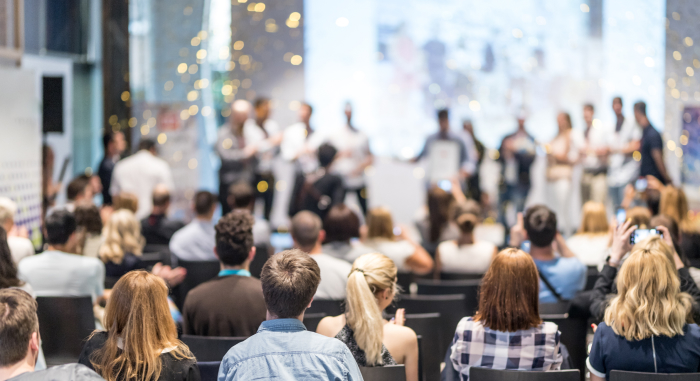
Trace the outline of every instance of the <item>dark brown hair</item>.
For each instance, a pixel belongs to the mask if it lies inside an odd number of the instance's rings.
[[[84,192],[86,188],[90,185],[90,177],[86,175],[80,175],[72,180],[68,185],[66,189],[67,199],[72,201]]]
[[[359,237],[360,220],[356,213],[351,210],[346,204],[338,204],[330,208],[323,222],[323,227],[326,233],[325,243],[336,242],[347,242],[352,238]]]
[[[200,191],[195,194],[194,199],[194,207],[196,214],[200,216],[208,214],[212,209],[215,205],[217,201],[217,196],[207,191]]]
[[[0,339],[0,343],[2,343],[2,350],[0,350],[0,367],[6,367],[17,363],[24,359],[27,353],[30,338],[33,333],[39,331],[39,326],[37,314],[37,303],[28,293],[22,290],[14,288],[9,288],[0,290]]]
[[[480,221],[481,209],[478,203],[473,200],[468,200],[459,204],[455,208],[455,221],[461,232],[465,234],[472,233],[475,228]]]
[[[514,248],[508,248],[497,254],[483,279],[481,286],[478,311],[473,320],[481,322],[484,327],[503,332],[512,332],[529,329],[540,325],[542,321],[539,316],[539,275],[535,264],[529,254]]]
[[[229,213],[220,219],[215,227],[216,233],[215,237],[217,254],[220,261],[226,265],[233,266],[241,265],[247,258],[254,243],[252,228],[254,224],[254,220],[250,213],[246,210],[237,209]]]
[[[229,195],[228,202],[230,207],[235,208],[247,208],[251,206],[255,199],[254,189],[246,182],[239,182],[234,184],[229,187]]]
[[[25,283],[19,280],[17,275],[18,271],[16,266],[13,260],[9,246],[7,242],[7,235],[4,228],[0,227],[0,289],[11,287],[18,287]],[[4,316],[1,313],[0,316]]]
[[[546,247],[550,245],[554,239],[557,233],[557,221],[556,214],[544,205],[535,205],[527,209],[524,218],[524,227],[532,244],[538,247]]]
[[[454,198],[452,194],[445,191],[437,186],[433,185],[428,191],[427,200],[429,223],[429,238],[431,242],[437,242],[440,238],[441,233],[449,221],[450,211],[454,203]]]
[[[99,209],[94,205],[81,205],[76,207],[74,212],[77,228],[81,228],[85,232],[99,235],[102,231],[103,225]]]
[[[264,297],[268,312],[278,318],[296,318],[304,312],[315,294],[321,279],[319,266],[309,255],[297,249],[292,249],[281,252],[269,258],[263,267],[261,275],[261,280]]]

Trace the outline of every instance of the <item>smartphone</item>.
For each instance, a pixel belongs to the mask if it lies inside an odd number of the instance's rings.
[[[445,191],[447,192],[451,192],[452,188],[452,183],[448,180],[440,180],[438,183],[438,187],[439,187]]]
[[[617,210],[616,214],[616,218],[618,225],[622,225],[625,222],[626,218],[626,210],[622,208],[621,208]]]
[[[641,241],[650,236],[657,235],[663,236],[662,235],[662,233],[656,229],[636,229],[632,234],[630,237],[630,244],[634,245],[635,244]]]
[[[280,251],[288,249],[293,247],[294,243],[290,233],[283,233],[273,232],[271,234],[270,241],[271,245],[276,249],[274,250]]]
[[[635,190],[639,192],[642,192],[646,190],[648,185],[647,179],[645,178],[639,178],[635,183]]]

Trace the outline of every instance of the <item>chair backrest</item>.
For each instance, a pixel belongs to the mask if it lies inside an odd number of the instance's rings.
[[[212,279],[216,277],[220,270],[220,263],[217,261],[192,261],[178,260],[178,265],[186,269],[187,273],[183,282],[177,286],[177,298],[176,303],[181,310],[188,292],[200,284]]]
[[[393,365],[395,366],[373,367],[359,367],[364,381],[406,381],[405,369],[404,365]]]
[[[95,320],[92,305],[92,299],[89,295],[82,297],[37,297],[38,307],[37,311],[43,351],[48,365],[56,365],[72,362],[77,362],[85,341],[95,329]]]
[[[580,375],[579,370],[548,371],[550,372],[535,371],[500,370],[485,368],[471,367],[469,371],[469,377],[470,381],[579,381]]]
[[[255,246],[256,248],[256,254],[252,262],[250,263],[249,270],[252,276],[259,279],[264,265],[272,253],[272,249],[271,245],[267,244],[259,244]]]
[[[695,381],[700,380],[700,373],[678,373],[672,374],[654,373],[632,372],[613,370],[610,375],[610,381],[691,381],[691,380]]]
[[[146,244],[143,249],[143,253],[166,253],[170,254],[169,245],[165,244]]]
[[[410,288],[411,283],[413,283],[415,279],[415,275],[409,272],[398,272],[397,275],[397,284],[404,292],[408,292]]]
[[[464,303],[466,310],[465,316],[472,316],[478,308],[478,299],[481,280],[456,280],[452,281],[436,280],[426,280],[420,279],[416,281],[419,295],[443,295],[464,294],[465,296]]]
[[[440,279],[443,280],[479,280],[483,278],[484,274],[471,274],[459,273],[441,272],[440,275]]]
[[[171,264],[171,256],[169,251],[162,251],[160,252],[150,252],[142,254],[140,258],[142,262],[146,268],[152,268],[155,264],[159,263],[170,266]]]
[[[308,331],[315,332],[319,323],[323,318],[328,315],[324,312],[317,313],[305,313],[304,316],[303,323]]]
[[[211,361],[199,362],[198,360],[197,365],[200,373],[200,377],[201,381],[216,381],[218,376],[218,372],[222,361]]]
[[[345,300],[319,299],[314,299],[311,304],[311,305],[306,311],[306,313],[324,313],[328,316],[337,316],[343,314],[345,309],[344,306]]]
[[[565,345],[570,355],[573,367],[580,371],[582,377],[585,375],[586,367],[585,363],[587,356],[586,340],[589,328],[587,319],[584,317],[575,317],[568,314],[569,304],[565,302],[564,303],[540,304],[540,317],[545,321],[553,322],[558,325],[558,328],[561,333],[561,343]]]
[[[419,350],[419,354],[422,365],[422,371],[424,376],[422,379],[428,381],[436,381],[440,379],[440,364],[442,361],[442,353],[443,349],[440,345],[440,325],[441,315],[438,313],[426,313],[422,314],[406,314],[406,320],[404,325],[414,330],[417,335],[421,337]]]
[[[187,345],[197,360],[202,362],[217,361],[221,361],[230,348],[247,339],[247,337],[213,337],[189,335],[182,335],[181,341]]]
[[[586,284],[584,290],[585,291],[592,290],[599,276],[599,272],[597,267],[595,266],[588,266],[586,276]]]

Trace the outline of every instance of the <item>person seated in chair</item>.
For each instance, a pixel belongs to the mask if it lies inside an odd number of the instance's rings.
[[[194,197],[194,209],[196,216],[192,221],[173,235],[170,242],[169,247],[170,251],[179,259],[189,261],[217,261],[213,249],[215,245],[215,232],[213,220],[213,216],[217,207],[217,196],[207,191],[198,191]]]
[[[174,220],[167,217],[168,210],[170,206],[171,198],[170,192],[166,186],[161,184],[154,188],[152,200],[153,202],[153,208],[151,214],[147,217],[141,220],[141,231],[147,245],[168,245],[174,233],[182,228],[184,225],[183,221]]]
[[[263,245],[272,248],[270,241],[271,235],[271,231],[269,222],[263,218],[259,218],[254,215],[255,195],[253,188],[247,182],[240,182],[232,185],[229,189],[229,194],[227,199],[229,207],[233,210],[245,210],[251,213],[255,221],[252,230],[253,234],[254,246]]]

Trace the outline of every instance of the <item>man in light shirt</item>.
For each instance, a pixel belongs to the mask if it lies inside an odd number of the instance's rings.
[[[633,118],[627,118],[622,114],[623,104],[621,97],[615,97],[612,102],[612,107],[616,117],[614,132],[609,135],[609,148],[610,154],[609,158],[608,183],[608,190],[613,208],[619,208],[624,198],[624,190],[625,186],[635,180],[639,174],[639,162],[634,159],[634,152],[640,150],[640,140],[642,136],[642,130]]]
[[[136,218],[140,220],[148,216],[152,209],[152,196],[154,188],[158,185],[163,184],[170,190],[174,190],[174,185],[171,170],[167,162],[157,156],[156,144],[153,140],[145,139],[139,143],[139,151],[133,155],[118,162],[114,169],[110,191],[111,195],[115,196],[123,192],[131,193],[137,196],[138,200],[138,208],[135,214]]]
[[[593,201],[605,203],[607,191],[607,180],[606,176],[607,172],[609,131],[600,123],[594,123],[594,106],[591,104],[585,104],[583,110],[583,115],[585,124],[584,135],[584,145],[581,153],[583,168],[583,173],[581,181],[581,202]]]
[[[217,206],[217,196],[207,191],[199,191],[194,197],[194,208],[196,216],[192,221],[173,235],[170,241],[169,246],[170,251],[179,259],[189,261],[216,261],[218,260],[214,252],[215,242],[215,229],[212,219]]]
[[[302,103],[298,111],[299,122],[291,125],[284,130],[281,146],[281,154],[284,159],[288,161],[294,161],[297,165],[297,171],[303,174],[307,174],[315,171],[318,167],[318,161],[315,152],[323,142],[323,137],[314,131],[310,124],[310,121],[313,110],[312,106],[306,103]]]
[[[14,218],[17,211],[17,206],[12,200],[6,197],[0,197],[0,224],[5,230],[7,234],[7,242],[14,262],[16,266],[22,259],[34,255],[35,251],[33,244],[28,238],[19,236],[12,234],[15,230]]]

